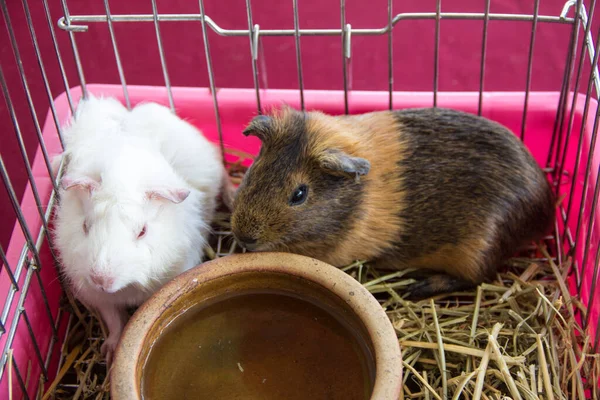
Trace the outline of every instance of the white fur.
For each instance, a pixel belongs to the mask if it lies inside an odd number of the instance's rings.
[[[82,185],[60,190],[60,202],[56,214],[55,237],[65,274],[77,298],[90,307],[98,310],[110,331],[103,348],[109,358],[117,343],[126,320],[125,307],[140,304],[165,283],[182,272],[200,263],[223,178],[224,169],[216,148],[195,128],[177,117],[167,108],[154,104],[140,105],[130,112],[115,100],[90,97],[79,104],[74,120],[65,130],[66,151],[58,157],[69,156],[64,182],[92,182],[95,189]],[[155,196],[148,198],[148,192],[170,191],[190,193],[179,203]],[[91,281],[91,272],[112,278],[114,282],[109,289],[103,289]],[[148,226],[144,237],[136,238],[144,225]],[[84,234],[84,221],[89,233]]]

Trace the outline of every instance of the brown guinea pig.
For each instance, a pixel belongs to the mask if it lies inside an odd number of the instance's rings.
[[[254,135],[262,141],[260,153],[246,174],[236,195],[232,217],[232,230],[237,241],[250,250],[267,251],[286,251],[309,256],[340,267],[357,260],[368,260],[387,268],[416,268],[427,273],[407,289],[411,298],[421,298],[448,292],[468,289],[476,284],[494,279],[498,267],[522,245],[541,238],[550,231],[554,218],[554,203],[550,186],[542,170],[519,139],[505,127],[481,117],[448,109],[412,109],[377,112],[352,116],[331,116],[318,112],[298,112],[288,107],[270,116],[256,116],[244,131],[244,135]]]

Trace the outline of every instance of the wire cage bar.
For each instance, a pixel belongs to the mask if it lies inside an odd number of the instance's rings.
[[[304,110],[315,97],[306,86],[301,47],[303,37],[339,37],[343,54],[334,56],[337,64],[341,59],[343,112],[352,113],[352,59],[361,55],[353,51],[353,37],[386,37],[387,71],[383,108],[394,109],[398,101],[394,78],[394,30],[407,21],[431,21],[435,24],[433,53],[432,106],[441,106],[444,94],[439,90],[440,64],[440,38],[443,33],[443,21],[482,21],[481,59],[477,89],[473,94],[475,114],[484,115],[487,92],[484,87],[490,21],[507,21],[531,26],[522,101],[522,116],[516,134],[526,141],[534,96],[531,88],[537,36],[540,25],[563,25],[571,28],[560,92],[555,96],[556,114],[544,166],[555,185],[557,194],[565,196],[566,202],[560,203],[555,235],[548,241],[554,243],[553,257],[562,267],[563,255],[573,256],[574,261],[565,273],[574,277],[571,288],[588,308],[579,312],[584,325],[592,334],[595,353],[600,345],[600,307],[597,284],[600,262],[599,228],[595,222],[600,194],[600,165],[596,151],[599,120],[600,76],[598,70],[600,54],[600,31],[596,34],[592,26],[597,0],[589,1],[589,14],[583,0],[570,0],[554,15],[540,15],[540,0],[532,1],[532,14],[493,13],[489,0],[485,0],[484,12],[445,12],[440,0],[435,2],[435,12],[395,13],[392,0],[386,2],[386,25],[379,27],[356,29],[346,15],[346,0],[340,0],[339,26],[325,29],[304,28],[299,11],[302,1],[292,1],[293,26],[280,29],[263,29],[250,0],[245,0],[246,26],[233,29],[223,27],[206,13],[204,0],[195,3],[198,12],[186,14],[162,14],[156,0],[150,0],[152,14],[126,14],[112,13],[109,0],[103,0],[104,14],[85,15],[71,14],[67,0],[60,1],[61,17],[53,16],[47,0],[41,2],[54,52],[52,63],[57,65],[61,79],[52,81],[46,67],[51,63],[43,58],[31,9],[34,2],[22,0],[22,6],[35,56],[37,72],[42,76],[44,94],[49,105],[45,123],[41,123],[35,104],[9,9],[5,0],[0,0],[0,9],[9,41],[5,46],[10,47],[25,98],[25,103],[16,105],[16,97],[8,85],[2,62],[0,66],[0,87],[11,126],[0,134],[12,134],[16,136],[25,173],[15,178],[26,182],[25,194],[21,196],[14,188],[14,176],[10,175],[4,160],[5,155],[0,151],[0,174],[16,223],[10,243],[4,247],[0,244],[0,300],[2,304],[0,316],[0,393],[7,387],[17,387],[25,398],[32,398],[55,376],[63,360],[59,359],[60,347],[72,323],[72,316],[65,316],[59,305],[61,290],[54,267],[58,265],[50,234],[53,208],[57,201],[56,189],[64,165],[53,166],[50,156],[63,147],[61,126],[76,108],[77,98],[88,96],[88,85],[78,45],[92,24],[104,24],[108,30],[124,101],[129,109],[136,103],[137,96],[128,85],[116,25],[147,22],[153,26],[168,105],[174,112],[178,105],[169,70],[161,26],[166,23],[199,22],[204,48],[194,50],[203,54],[208,74],[209,90],[216,135],[225,158],[223,101],[216,80],[210,44],[210,32],[222,37],[248,37],[252,75],[252,97],[258,114],[264,113],[268,89],[264,79],[262,37],[293,37],[296,66],[298,105]],[[23,139],[22,114],[15,109],[25,109],[33,124],[39,150],[32,162]],[[67,61],[57,39],[61,34],[69,37],[69,57],[73,58],[79,86],[73,89],[67,75]],[[227,232],[216,232],[219,256],[234,253],[236,244],[226,244]],[[67,104],[68,114],[59,112],[58,102]],[[27,370],[36,371],[36,375],[27,380]],[[30,368],[23,365],[29,361],[36,366]],[[7,372],[9,364],[16,381]],[[57,91],[64,92],[64,96],[54,97]]]

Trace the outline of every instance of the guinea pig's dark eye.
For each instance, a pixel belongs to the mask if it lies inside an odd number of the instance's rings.
[[[308,187],[304,184],[302,184],[295,189],[291,197],[289,202],[291,206],[296,206],[302,204],[306,200],[308,193]]]
[[[87,234],[89,233],[89,229],[87,221],[84,221],[82,226],[84,234],[88,235]]]
[[[147,230],[147,226],[145,224],[138,234],[137,239],[140,239],[145,236]]]

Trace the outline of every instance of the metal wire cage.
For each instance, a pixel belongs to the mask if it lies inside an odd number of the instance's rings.
[[[236,145],[241,126],[253,115],[282,100],[300,108],[318,108],[334,113],[348,113],[413,106],[452,106],[502,121],[519,135],[546,169],[562,201],[554,235],[549,241],[554,244],[553,257],[561,266],[572,293],[582,304],[578,315],[598,351],[600,300],[596,283],[600,266],[600,231],[597,206],[600,189],[600,157],[596,144],[600,116],[598,63],[600,35],[594,42],[592,24],[596,1],[570,0],[552,14],[541,15],[540,0],[531,1],[532,14],[491,12],[490,0],[482,1],[483,12],[443,12],[441,1],[437,0],[433,12],[404,12],[390,0],[376,6],[385,9],[386,23],[376,28],[356,28],[346,16],[346,0],[341,0],[338,25],[327,29],[302,28],[298,0],[292,0],[292,24],[281,29],[263,29],[253,17],[251,0],[246,0],[244,24],[227,30],[205,13],[205,1],[190,2],[193,13],[161,14],[156,0],[148,0],[153,13],[111,13],[109,1],[104,0],[102,13],[91,15],[71,14],[67,0],[52,3],[22,0],[20,6],[0,0],[0,8],[7,39],[0,48],[13,56],[0,58],[0,84],[4,100],[0,113],[6,122],[0,135],[14,135],[20,155],[19,166],[9,171],[6,147],[0,148],[0,173],[5,191],[1,228],[7,232],[7,240],[0,242],[0,397],[34,398],[58,372],[63,362],[58,351],[73,320],[60,309],[61,291],[50,234],[52,209],[56,201],[56,184],[62,169],[54,170],[50,156],[62,149],[61,126],[69,118],[80,97],[94,91],[117,95],[128,107],[147,99],[163,102],[180,114],[192,116],[208,137],[220,142],[222,150]],[[478,29],[471,34],[481,37],[478,89],[460,94],[440,90],[440,27],[446,19],[459,22],[478,21]],[[489,26],[495,21],[528,26],[525,86],[509,93],[484,91]],[[406,21],[431,21],[433,30],[431,87],[427,92],[405,93],[394,80],[394,32]],[[208,80],[208,88],[183,88],[173,86],[161,28],[168,24],[182,24],[190,21],[202,36],[203,48],[180,50],[201,55]],[[123,60],[129,55],[118,51],[118,26],[122,24],[145,25],[154,31],[157,47],[144,50],[158,53],[164,87],[128,86]],[[218,87],[210,44],[215,34],[224,39],[245,38],[254,88],[242,89]],[[556,83],[556,91],[531,91],[536,35],[541,26],[562,28],[565,59],[560,60],[561,75]],[[377,91],[352,91],[353,41],[358,37],[380,37],[385,40],[385,89]],[[340,53],[326,55],[341,73],[338,91],[321,91],[305,88],[304,69],[311,60],[304,59],[301,44],[307,37],[332,38],[339,42]],[[120,85],[88,85],[80,50],[86,32],[94,26],[108,31]],[[292,37],[298,88],[291,90],[267,89],[263,38]],[[24,46],[35,54],[35,63],[27,66],[21,53]],[[16,18],[26,23],[28,36],[17,35]],[[40,32],[43,27],[45,43],[52,46],[50,53],[40,45]],[[68,72],[74,70],[79,84],[72,88]],[[42,83],[33,89],[29,79],[34,73]],[[17,83],[8,79],[10,70],[19,78]],[[59,44],[66,35],[70,46],[65,48]],[[562,265],[565,256],[571,256],[574,262]],[[250,141],[249,151],[255,151],[258,143]],[[47,101],[40,109],[38,95]],[[111,61],[106,61],[106,68],[115,68]],[[34,144],[24,138],[36,136]]]

